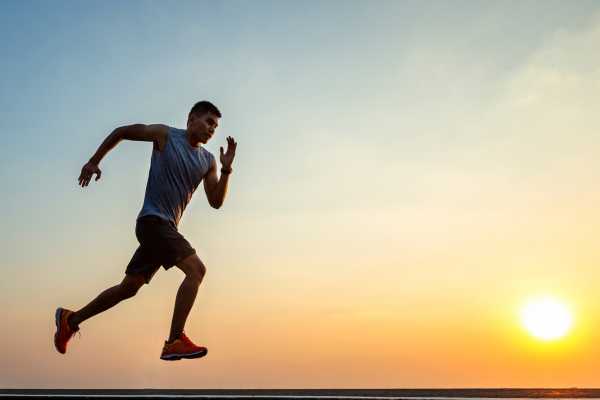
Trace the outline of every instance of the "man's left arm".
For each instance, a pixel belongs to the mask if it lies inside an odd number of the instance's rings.
[[[213,208],[217,209],[221,207],[224,201],[226,196],[229,177],[232,172],[232,165],[237,144],[232,137],[227,137],[227,151],[223,153],[223,147],[220,147],[220,161],[222,165],[220,179],[217,175],[217,162],[213,159],[211,166],[204,179],[204,188],[209,203]]]

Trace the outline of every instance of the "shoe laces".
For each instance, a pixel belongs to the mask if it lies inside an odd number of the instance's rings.
[[[179,338],[182,341],[188,344],[193,345],[193,342],[186,336],[184,332],[182,332]]]

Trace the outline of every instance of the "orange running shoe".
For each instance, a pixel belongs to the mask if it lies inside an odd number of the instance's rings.
[[[54,343],[56,348],[59,353],[64,354],[66,353],[67,343],[75,333],[79,331],[79,327],[73,330],[67,322],[70,315],[73,314],[73,311],[59,307],[55,313],[55,321],[57,329],[54,338]]]
[[[207,348],[195,345],[183,332],[179,338],[170,343],[165,342],[160,359],[169,361],[178,360],[182,358],[187,358],[189,359],[202,357],[207,354]]]

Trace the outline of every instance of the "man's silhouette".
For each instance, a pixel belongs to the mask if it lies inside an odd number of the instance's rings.
[[[232,137],[227,137],[227,152],[220,148],[221,175],[217,176],[217,164],[214,156],[202,146],[214,135],[221,113],[213,104],[207,101],[200,101],[194,105],[189,113],[186,130],[159,124],[150,125],[136,124],[117,128],[105,139],[91,159],[83,166],[78,184],[85,188],[96,173],[96,181],[102,176],[98,166],[103,157],[123,139],[153,142],[151,162],[143,206],[137,218],[135,233],[140,244],[126,268],[125,277],[121,283],[102,292],[86,306],[75,312],[61,307],[56,310],[55,319],[57,329],[54,339],[56,349],[64,355],[69,340],[79,328],[82,322],[112,307],[125,299],[133,297],[144,283],[148,284],[161,265],[166,270],[175,265],[185,273],[185,277],[177,293],[169,338],[165,343],[160,358],[164,360],[177,360],[183,358],[196,358],[206,355],[207,348],[195,345],[184,333],[184,326],[206,269],[191,245],[177,230],[180,219],[196,188],[202,180],[209,204],[217,209],[223,204],[237,144]]]

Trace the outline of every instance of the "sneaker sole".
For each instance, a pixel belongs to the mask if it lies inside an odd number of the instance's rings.
[[[63,354],[65,353],[60,352],[60,351],[57,345],[57,339],[60,332],[60,319],[62,311],[62,308],[57,308],[55,312],[55,316],[56,332],[54,338],[54,344],[56,349],[59,353]]]
[[[199,358],[204,356],[207,354],[207,350],[203,350],[197,352],[184,354],[180,354],[176,353],[162,356],[162,354],[160,358],[163,360],[170,361],[174,361],[182,359],[190,359]]]

